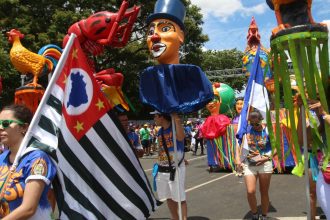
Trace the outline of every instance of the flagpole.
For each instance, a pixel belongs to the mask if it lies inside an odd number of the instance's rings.
[[[241,160],[243,162],[245,160],[248,153],[246,151],[245,154],[247,155],[243,155],[243,149],[246,149],[248,152],[248,147],[246,139],[246,132],[243,136],[241,147],[242,149],[241,155],[242,153]],[[252,103],[253,99],[253,95],[250,95],[248,104],[246,117],[246,121],[248,121],[248,119],[250,111],[251,104],[249,103]],[[249,94],[253,94],[254,92],[255,84],[255,80],[253,80],[252,83],[251,93]],[[251,78],[251,75],[250,76]]]
[[[310,220],[311,218],[311,213],[310,198],[310,194],[309,177],[308,158],[307,141],[306,122],[305,108],[302,104],[300,111],[301,115],[302,126],[303,140],[304,159],[305,178],[306,186],[305,184],[306,190],[307,208],[307,219]]]
[[[173,137],[174,155],[175,165],[176,171],[176,175],[175,177],[177,181],[176,181],[178,196],[178,204],[179,220],[182,220],[182,211],[181,200],[180,183],[179,172],[178,161],[177,150],[176,133],[175,120],[173,116],[171,114],[172,130]]]
[[[76,35],[72,33],[67,43],[66,47],[65,47],[57,65],[52,76],[52,77],[49,82],[45,92],[36,111],[27,131],[23,139],[12,166],[11,169],[16,169],[16,165],[17,166],[22,154],[25,149],[26,148],[23,147],[27,145],[29,140],[30,140],[29,135],[33,127],[38,123],[40,116],[40,114],[41,110],[48,100],[49,97],[51,93],[51,88],[53,84],[55,84],[62,71],[62,70],[67,59],[72,46],[75,38],[76,38]]]
[[[310,191],[309,172],[308,161],[308,152],[307,145],[308,147],[307,133],[306,118],[306,114],[304,105],[301,105],[300,108],[302,128],[303,140],[304,161],[305,181],[306,199],[307,205],[306,203],[307,211],[307,220],[311,220],[311,216]],[[302,66],[302,63],[301,54],[298,52],[297,55],[298,64],[299,70],[301,74],[302,80],[304,77],[304,70]],[[300,47],[299,43],[296,47],[299,52]],[[301,91],[304,92],[306,91]]]

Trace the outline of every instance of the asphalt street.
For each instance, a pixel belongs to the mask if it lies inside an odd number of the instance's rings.
[[[220,171],[222,172],[209,172],[208,169],[206,156],[193,156],[191,152],[187,152],[185,157],[189,162],[186,171],[186,187],[188,210],[188,220],[208,220],[231,219],[250,219],[248,201],[247,203],[245,186],[243,178],[236,177],[232,172]],[[306,214],[306,198],[305,179],[294,176],[290,174],[273,174],[270,189],[270,200],[271,204],[268,216],[272,219],[307,219]],[[163,220],[170,219],[170,214],[165,201],[152,215],[150,219],[157,220]],[[152,184],[151,168],[157,159],[156,155],[145,157],[140,159],[142,165]],[[259,209],[260,207],[260,197],[258,191],[257,195]],[[318,206],[318,214],[322,212]]]

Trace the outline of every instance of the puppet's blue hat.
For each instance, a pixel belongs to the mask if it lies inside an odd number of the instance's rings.
[[[150,15],[147,19],[147,24],[149,25],[152,21],[156,19],[163,18],[171,20],[178,24],[183,31],[184,29],[184,23],[185,14],[186,12],[185,7],[181,1],[179,0],[158,0],[156,1],[154,9],[154,13]]]

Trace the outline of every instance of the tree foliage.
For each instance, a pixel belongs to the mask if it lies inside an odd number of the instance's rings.
[[[242,58],[244,54],[244,53],[240,51],[235,48],[236,49],[218,51],[212,50],[207,51],[203,53],[203,57],[201,66],[204,71],[217,70],[221,70],[237,68],[241,68],[242,66]],[[234,89],[238,91],[242,90],[243,86],[245,85],[246,81],[247,80],[245,76],[237,76],[228,78],[219,76],[219,79],[215,79],[214,81],[222,82],[223,83],[227,84],[233,88]]]

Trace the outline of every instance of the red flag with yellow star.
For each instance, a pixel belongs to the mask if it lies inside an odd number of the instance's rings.
[[[59,86],[65,91],[63,106],[63,114],[68,128],[78,141],[92,126],[94,123],[98,121],[104,114],[110,110],[110,106],[93,76],[92,71],[88,64],[87,59],[77,40],[75,40],[67,61],[59,78],[57,84]]]

